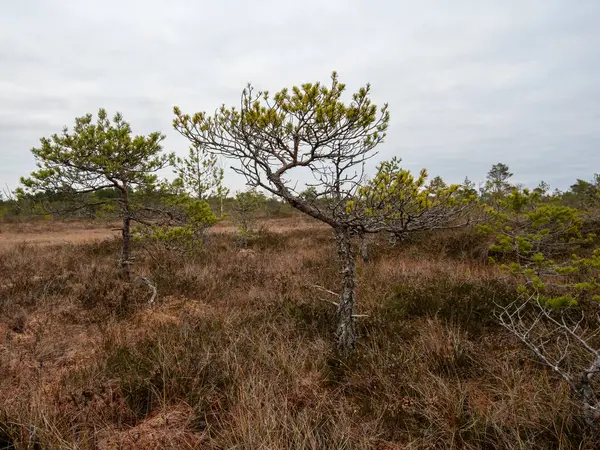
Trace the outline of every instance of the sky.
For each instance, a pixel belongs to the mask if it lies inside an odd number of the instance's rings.
[[[336,70],[350,93],[371,82],[374,103],[389,103],[391,119],[387,137],[368,171],[380,160],[400,156],[405,168],[416,171],[423,167],[450,182],[460,182],[466,177],[480,182],[493,164],[501,161],[510,167],[516,181],[533,187],[542,179],[555,188],[566,189],[578,178],[589,180],[600,166],[600,0],[455,0],[449,1],[359,0],[252,0],[195,1],[190,0],[3,0],[0,18],[0,186],[17,187],[19,178],[36,168],[30,149],[42,138],[73,124],[75,118],[105,107],[109,112],[121,111],[137,135],[159,130],[166,134],[165,149],[184,156],[189,144],[172,129],[173,105],[179,105],[184,112],[211,111],[223,104],[239,104],[240,92],[247,83],[271,92],[305,82],[328,82],[331,72]],[[226,181],[235,189],[242,189],[245,181],[228,170]]]

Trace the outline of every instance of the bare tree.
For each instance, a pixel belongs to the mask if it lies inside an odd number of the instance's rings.
[[[282,90],[271,97],[268,92],[258,92],[250,85],[242,91],[240,109],[221,107],[211,117],[204,112],[188,115],[175,108],[174,128],[196,145],[238,161],[233,170],[245,176],[249,186],[260,187],[283,199],[299,210],[331,226],[335,233],[342,278],[338,310],[337,347],[344,354],[351,352],[355,345],[354,317],[356,275],[355,254],[351,237],[393,229],[397,233],[426,229],[433,218],[435,224],[442,223],[440,216],[419,211],[396,215],[379,211],[377,203],[384,203],[384,199],[376,189],[360,189],[366,183],[365,162],[376,154],[375,147],[384,140],[390,117],[387,104],[379,108],[371,102],[369,85],[359,89],[347,104],[341,100],[346,86],[340,82],[334,71],[330,88],[317,82]],[[397,211],[406,207],[404,201],[396,201],[393,207]],[[303,175],[312,176],[312,182],[299,185]]]
[[[531,298],[514,302],[505,307],[500,308],[497,317],[500,324],[514,335],[533,352],[541,363],[549,367],[567,383],[580,402],[584,419],[588,425],[597,427],[600,416],[600,404],[597,394],[597,376],[600,372],[600,349],[592,343],[600,331],[597,326],[592,332],[589,326],[584,325],[588,318],[581,312],[578,318],[573,319],[573,309],[558,309],[547,306],[539,299]]]

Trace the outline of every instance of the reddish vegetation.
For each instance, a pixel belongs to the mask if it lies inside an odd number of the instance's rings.
[[[135,283],[131,304],[121,305],[117,239],[91,243],[99,228],[54,224],[36,225],[33,232],[16,231],[15,224],[1,234],[0,267],[0,438],[24,449],[39,441],[41,448],[152,448],[262,449],[594,448],[594,441],[581,430],[568,390],[493,321],[493,303],[512,300],[514,286],[481,257],[482,244],[468,232],[428,236],[426,246],[406,242],[394,249],[375,243],[371,262],[359,265],[359,320],[360,340],[356,355],[348,361],[338,360],[331,348],[335,298],[313,285],[336,290],[338,275],[333,239],[328,230],[291,221],[271,223],[242,251],[231,233],[212,233],[202,254],[187,256],[166,252],[151,255],[136,247],[134,272],[152,279],[160,294],[154,306],[147,305],[150,294],[145,283]],[[22,240],[14,237],[52,236],[53,245],[12,245]]]

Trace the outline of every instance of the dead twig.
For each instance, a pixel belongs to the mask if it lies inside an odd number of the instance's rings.
[[[323,291],[336,297],[339,297],[339,294],[323,287],[318,285],[311,284],[307,286]]]
[[[339,307],[339,303],[328,300],[321,298],[318,299],[321,300],[327,303],[333,304],[334,306]]]
[[[140,279],[145,282],[145,283],[150,289],[152,293],[151,297],[148,303],[149,305],[153,304],[157,296],[157,289],[155,285],[149,280],[149,278],[142,276],[140,276]]]

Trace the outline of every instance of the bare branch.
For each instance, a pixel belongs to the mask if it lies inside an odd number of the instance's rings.
[[[572,391],[580,396],[582,411],[587,424],[596,426],[600,417],[600,406],[592,382],[592,377],[600,373],[600,352],[594,348],[584,336],[580,325],[584,317],[572,325],[568,324],[562,311],[552,311],[542,304],[538,298],[530,298],[520,302],[516,301],[504,307],[499,306],[499,311],[496,316],[500,324],[518,339],[533,352],[541,363],[549,367],[566,381]],[[579,369],[573,366],[573,357],[584,351],[592,354],[593,360],[586,366],[579,365]],[[561,315],[561,320],[557,320],[553,315],[555,313]],[[570,361],[570,365],[566,367],[565,361]]]
[[[145,282],[146,285],[148,286],[152,293],[151,297],[148,303],[149,305],[153,304],[157,296],[157,288],[148,278],[144,276],[140,276],[140,279]]]
[[[311,284],[307,286],[323,291],[336,297],[339,297],[339,294],[318,285]]]

